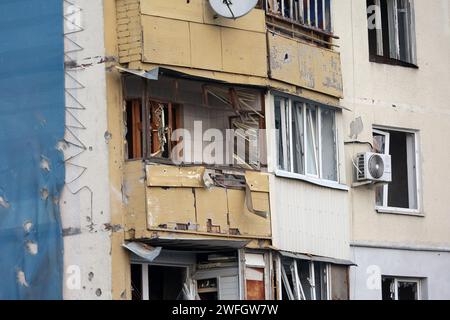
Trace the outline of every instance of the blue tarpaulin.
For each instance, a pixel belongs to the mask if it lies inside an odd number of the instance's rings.
[[[63,140],[65,119],[64,74],[63,0],[0,0],[0,299],[61,299],[63,279],[63,246],[60,214],[58,201],[64,184],[65,171],[62,153],[57,148],[58,142]]]

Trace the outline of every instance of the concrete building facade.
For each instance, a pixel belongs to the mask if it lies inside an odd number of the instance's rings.
[[[344,84],[344,99],[340,102],[346,109],[344,113],[347,173],[349,181],[354,171],[352,161],[358,152],[366,152],[372,148],[392,156],[392,183],[384,187],[368,185],[351,188],[349,205],[352,228],[352,260],[359,266],[351,272],[351,298],[356,299],[401,299],[403,293],[408,297],[423,299],[449,299],[448,287],[450,280],[445,270],[449,264],[449,220],[447,198],[449,187],[446,182],[447,172],[444,167],[448,156],[445,139],[449,127],[448,92],[450,61],[449,5],[447,1],[435,1],[431,3],[419,1],[354,1],[339,1],[339,5],[335,7],[335,29],[340,38],[337,42],[340,46]],[[380,149],[380,143],[390,143],[388,150],[385,146]]]

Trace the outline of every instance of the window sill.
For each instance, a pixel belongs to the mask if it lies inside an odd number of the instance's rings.
[[[390,65],[406,67],[406,68],[419,69],[419,67],[415,64],[410,63],[399,60],[394,59],[376,55],[370,55],[369,60],[370,62],[377,63],[386,64]]]
[[[286,178],[296,180],[300,180],[308,183],[327,188],[339,190],[344,191],[348,191],[351,189],[346,185],[344,185],[337,182],[325,180],[320,179],[303,175],[289,172],[281,170],[276,170],[274,174],[278,177]]]
[[[410,209],[397,208],[383,207],[376,207],[376,211],[381,214],[388,214],[401,215],[408,216],[421,217],[425,217],[425,216],[420,210]]]

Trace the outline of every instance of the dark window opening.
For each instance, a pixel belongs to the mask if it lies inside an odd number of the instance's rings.
[[[208,279],[198,280],[197,283],[197,287],[198,295],[200,298],[200,300],[211,301],[217,301],[218,299],[218,287],[217,278],[211,278],[213,279]]]
[[[418,200],[417,177],[416,150],[416,137],[415,133],[402,131],[386,130],[374,130],[373,138],[374,152],[391,155],[392,167],[391,165],[392,178],[392,182],[387,185],[383,185],[377,186],[376,195],[377,206],[381,207],[390,208],[412,209],[415,210],[419,209]]]
[[[166,266],[149,266],[149,296],[150,300],[184,300],[183,287],[184,282],[186,278],[186,270],[183,268],[168,267]]]
[[[413,301],[421,299],[419,290],[421,281],[418,279],[409,279],[389,277],[382,277],[382,300],[388,300]]]
[[[368,35],[369,45],[370,61],[375,62],[405,66],[416,67],[415,28],[414,6],[412,0],[367,0]]]
[[[128,159],[141,159],[143,156],[143,136],[142,113],[141,100],[131,100],[126,102],[126,124],[127,130],[126,132],[127,150]]]
[[[132,300],[141,300],[143,299],[142,290],[142,266],[137,264],[131,264],[131,286]]]
[[[392,182],[389,187],[388,198],[388,206],[399,208],[409,208],[408,186],[407,147],[406,134],[402,132],[391,132],[390,136],[392,163]]]

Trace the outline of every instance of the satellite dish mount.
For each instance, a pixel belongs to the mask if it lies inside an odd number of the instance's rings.
[[[216,12],[217,16],[220,16],[229,19],[236,19],[246,15],[253,9],[254,9],[257,4],[258,0],[209,0],[210,5],[212,9]]]

